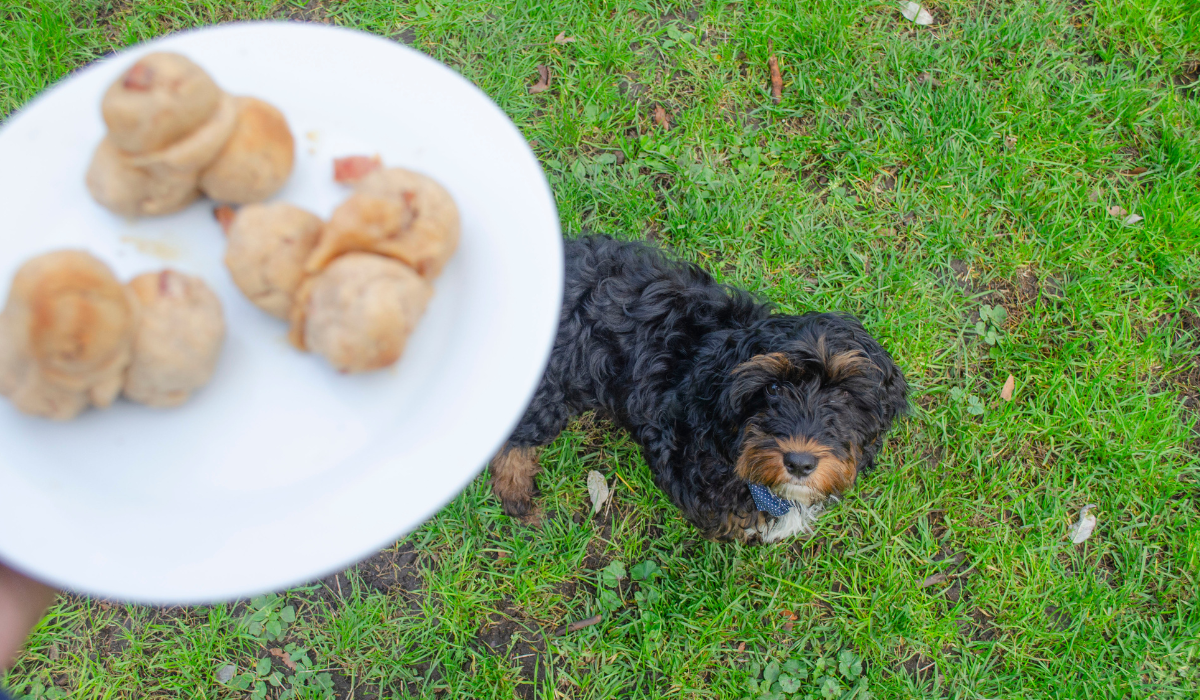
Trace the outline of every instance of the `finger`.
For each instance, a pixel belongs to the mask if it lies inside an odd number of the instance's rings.
[[[55,599],[56,591],[49,587],[0,564],[0,674],[10,668],[29,633]]]

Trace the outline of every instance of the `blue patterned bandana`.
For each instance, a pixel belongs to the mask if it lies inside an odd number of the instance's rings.
[[[775,517],[780,517],[786,514],[791,510],[792,506],[791,502],[776,495],[769,489],[763,485],[752,483],[747,483],[754,501],[759,509],[766,512]]]

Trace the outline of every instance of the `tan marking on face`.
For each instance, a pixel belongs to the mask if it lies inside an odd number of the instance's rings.
[[[868,357],[858,350],[852,350],[835,354],[829,357],[826,362],[826,368],[828,376],[836,382],[862,373],[869,368],[874,366]]]
[[[789,492],[819,493],[825,497],[841,494],[853,486],[857,474],[855,466],[856,458],[853,452],[850,459],[842,460],[835,457],[828,446],[804,437],[792,437],[774,441],[776,446],[764,447],[755,444],[763,438],[762,433],[753,428],[748,428],[746,438],[747,445],[734,468],[740,478],[749,482],[761,484],[788,497]],[[782,457],[789,452],[805,452],[813,454],[819,460],[816,469],[806,477],[794,477],[786,468]],[[813,500],[806,496],[805,501]]]
[[[760,447],[757,443],[765,437],[760,431],[753,427],[747,427],[744,439],[745,446],[742,451],[735,466],[735,473],[743,480],[772,488],[789,480],[790,476],[783,465],[782,454],[777,449]]]
[[[826,495],[834,495],[842,493],[852,487],[856,478],[856,470],[854,460],[841,460],[834,456],[830,447],[804,437],[792,437],[777,441],[782,454],[789,452],[809,452],[818,458],[818,465],[812,473],[802,479],[794,477],[784,469],[789,479]]]
[[[781,377],[785,376],[793,370],[793,365],[784,353],[770,353],[755,356],[737,366],[732,372],[736,375],[755,368]]]

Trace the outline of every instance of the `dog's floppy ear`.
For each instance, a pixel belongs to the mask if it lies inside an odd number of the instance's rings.
[[[889,353],[880,348],[880,356],[876,362],[884,374],[881,384],[883,389],[886,418],[889,424],[893,418],[905,415],[909,409],[909,404],[907,398],[907,384],[903,373],[895,363]]]
[[[853,381],[857,375],[870,376],[877,402],[876,410],[883,432],[890,428],[894,418],[907,412],[908,408],[906,380],[891,356],[865,329],[856,319],[847,319],[852,343],[860,348],[836,354],[831,358],[830,367],[837,359],[843,381]],[[851,353],[856,354],[857,360],[843,360],[839,359]]]

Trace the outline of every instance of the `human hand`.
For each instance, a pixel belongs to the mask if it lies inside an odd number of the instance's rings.
[[[26,637],[54,600],[56,593],[54,589],[14,571],[0,562],[0,673],[7,671],[15,660],[17,654],[24,644]]]

